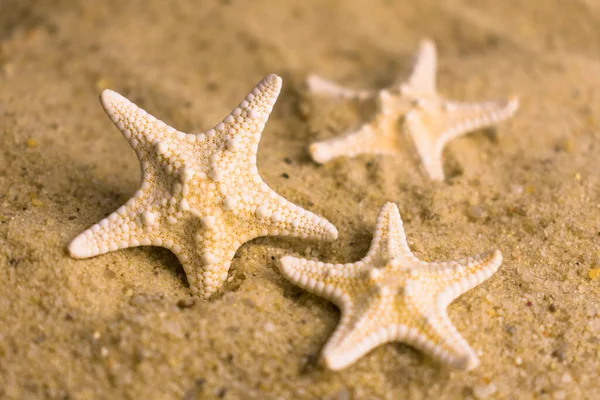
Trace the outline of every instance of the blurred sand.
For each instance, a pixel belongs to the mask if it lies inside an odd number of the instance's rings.
[[[526,2],[514,0],[486,1],[281,1],[61,1],[5,0],[0,1],[0,384],[0,397],[10,399],[192,399],[196,398],[301,399],[441,399],[470,398],[565,399],[592,398],[600,389],[600,280],[592,281],[588,272],[600,264],[600,129],[600,4],[593,0]],[[101,109],[97,97],[102,88],[111,87],[171,125],[185,131],[204,131],[229,113],[260,78],[272,71],[284,77],[284,89],[263,135],[259,152],[259,170],[270,186],[289,199],[333,221],[341,235],[334,244],[279,238],[257,239],[239,249],[230,274],[235,279],[212,301],[190,303],[187,283],[177,259],[167,250],[152,248],[127,249],[80,262],[67,257],[65,245],[76,234],[120,206],[136,191],[140,174],[136,156]],[[470,373],[444,369],[419,352],[400,344],[383,345],[346,370],[333,374],[314,363],[340,316],[334,305],[294,287],[279,275],[274,260],[290,251],[343,263],[361,258],[369,245],[376,213],[385,200],[398,202],[412,249],[421,259],[452,259],[499,247],[506,260],[496,275],[449,306],[451,320],[480,355],[482,366]],[[397,157],[365,156],[318,166],[309,160],[306,149],[311,140],[327,138],[359,122],[357,108],[307,95],[302,79],[311,71],[354,87],[375,87],[394,81],[408,66],[421,36],[430,36],[439,44],[439,92],[456,100],[484,100],[520,93],[522,106],[515,118],[490,131],[479,132],[454,141],[445,152],[447,183],[428,182],[408,139],[405,152]]]

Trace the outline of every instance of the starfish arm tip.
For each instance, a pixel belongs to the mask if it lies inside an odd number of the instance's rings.
[[[100,94],[99,98],[100,98],[101,103],[104,108],[110,107],[112,102],[113,101],[117,98],[122,97],[116,92],[110,89],[104,89]]]
[[[280,258],[277,264],[279,269],[284,276],[289,279],[292,279],[296,272],[300,270],[297,268],[301,265],[304,260],[300,258],[289,255],[287,255]]]
[[[192,296],[199,298],[203,300],[207,300],[213,295],[220,289],[221,285],[216,286],[208,285],[205,282],[202,278],[198,279],[191,279],[189,274],[187,278],[190,284],[190,288]]]
[[[480,365],[480,360],[476,357],[471,357],[469,360],[469,362],[467,364],[466,370],[472,370],[476,368]]]
[[[228,278],[233,254],[226,252],[219,253],[217,249],[209,248],[205,244],[203,253],[197,258],[186,259],[186,263],[182,262],[185,271],[189,282],[192,294],[203,299],[208,299],[213,295],[221,290]],[[237,246],[232,246],[233,249],[237,250]],[[231,252],[236,253],[232,249]]]
[[[280,93],[282,86],[282,78],[275,74],[269,74],[259,81],[240,104],[219,124],[212,129],[219,131],[223,129],[224,125],[233,123],[235,117],[240,115],[245,109],[245,113],[242,117],[248,122],[252,121],[258,124],[258,131],[259,137],[271,113]]]
[[[444,172],[443,165],[441,158],[441,154],[436,162],[429,165],[425,165],[425,168],[430,180],[434,182],[444,182],[446,177]]]
[[[289,255],[287,255],[280,258],[278,264],[279,267],[282,268],[288,265],[296,259],[297,258]]]
[[[387,223],[393,224],[403,230],[399,209],[396,203],[388,201],[382,205],[376,219],[376,227],[375,232],[380,233],[383,226]]]
[[[320,76],[313,73],[310,73],[306,78],[306,84],[309,90],[313,91],[319,87],[319,86],[326,80]]]
[[[270,83],[277,85],[281,85],[282,83],[282,78],[278,75],[273,73],[266,76],[265,79],[267,81]]]
[[[489,250],[478,255],[473,258],[480,267],[482,267],[490,272],[490,276],[497,271],[501,264],[503,260],[501,252],[497,249],[492,249],[494,250]]]
[[[495,249],[489,252],[489,259],[487,263],[494,271],[495,272],[500,266],[503,260],[502,254],[501,253],[499,249]]]
[[[323,144],[319,142],[314,142],[316,143],[311,144],[309,148],[309,153],[313,161],[318,164],[323,164],[327,162],[331,158],[328,151],[325,149]]]
[[[443,143],[435,152],[432,156],[421,154],[423,162],[423,166],[426,173],[431,181],[436,182],[445,182],[445,176],[442,159],[442,153],[445,143]]]
[[[520,99],[518,95],[512,94],[514,95],[509,96],[508,103],[508,107],[512,113],[516,112],[520,106]]]
[[[381,213],[386,213],[386,214],[395,210],[399,212],[399,210],[397,204],[391,201],[388,201],[384,203],[380,212]]]
[[[112,90],[108,89],[104,89],[100,95],[100,102],[105,112],[109,117],[115,124],[119,121],[120,117],[116,111],[116,103],[125,101],[129,104],[128,100],[118,93]]]
[[[435,41],[432,39],[428,37],[422,37],[420,41],[420,46],[426,47],[435,48]]]
[[[337,229],[332,223],[328,222],[324,229],[326,233],[326,239],[333,241],[337,240],[339,234]]]
[[[110,89],[103,89],[101,92],[100,96],[101,98],[105,98],[108,96],[112,96],[117,95],[117,92],[114,91]]]
[[[338,230],[330,221],[323,217],[309,211],[305,210],[304,217],[301,223],[294,226],[293,220],[291,226],[292,236],[300,236],[304,238],[309,238],[327,241],[335,241],[338,237]]]
[[[465,371],[470,371],[477,368],[480,364],[480,360],[479,359],[471,347],[466,343],[459,349],[454,349],[454,351],[446,352],[434,356],[440,363],[452,368],[454,368]]]
[[[480,361],[478,357],[474,354],[473,353],[469,353],[463,357],[459,358],[456,363],[456,367],[463,370],[468,371],[474,370],[475,369],[480,365]]]
[[[69,254],[72,258],[80,259],[84,259],[92,256],[89,250],[85,245],[83,235],[79,235],[70,242],[67,249]]]
[[[267,87],[269,87],[276,90],[276,95],[278,95],[279,91],[281,88],[283,83],[282,78],[278,75],[273,73],[264,77],[259,84],[260,85],[261,84]]]
[[[494,256],[494,258],[498,258],[500,262],[501,260],[502,262],[502,255],[499,249],[495,249],[491,251]]]
[[[324,350],[324,351],[321,357],[321,363],[328,369],[334,371],[338,371],[344,369],[352,363],[352,360],[349,360],[341,354],[337,354],[330,351]]]

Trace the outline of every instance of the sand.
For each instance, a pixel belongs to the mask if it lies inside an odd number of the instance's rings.
[[[1,0],[0,17],[0,397],[8,399],[241,399],[452,399],[456,398],[565,399],[592,398],[600,389],[600,280],[592,280],[589,273],[600,265],[600,107],[600,6],[593,0],[530,2],[516,1],[323,1],[108,1],[64,0],[48,2]],[[96,97],[104,87],[116,90],[161,119],[183,131],[205,131],[230,112],[259,79],[270,72],[282,75],[285,86],[261,140],[257,162],[264,180],[285,197],[333,221],[341,235],[333,244],[281,238],[256,239],[238,250],[230,272],[233,279],[210,301],[191,301],[182,267],[169,251],[157,248],[125,249],[87,260],[69,259],[65,248],[71,238],[125,202],[136,191],[141,172],[134,153],[104,113]],[[423,260],[442,260],[471,255],[497,246],[505,259],[495,276],[450,304],[449,314],[460,332],[479,354],[483,365],[471,372],[449,370],[416,350],[398,343],[381,346],[344,371],[330,373],[317,363],[319,351],[340,319],[337,307],[290,284],[277,271],[276,258],[291,253],[346,263],[362,257],[368,248],[378,208],[387,200],[399,204],[411,248]],[[496,99],[519,93],[522,107],[514,118],[493,129],[480,131],[451,142],[444,154],[447,182],[435,184],[426,178],[411,142],[405,138],[405,151],[395,157],[363,156],[318,166],[308,158],[307,145],[355,126],[365,114],[354,106],[309,96],[303,84],[306,75],[314,72],[352,87],[382,87],[407,70],[420,37],[433,37],[439,49],[439,90],[445,96],[460,100]]]

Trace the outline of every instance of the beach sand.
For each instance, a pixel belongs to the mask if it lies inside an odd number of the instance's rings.
[[[0,397],[8,399],[393,399],[452,399],[456,398],[559,399],[593,398],[600,390],[600,281],[589,276],[600,263],[600,6],[593,0],[526,2],[514,0],[304,1],[71,1],[1,0],[0,11]],[[235,256],[227,285],[210,301],[192,301],[182,267],[168,250],[149,247],[121,250],[86,260],[71,259],[65,250],[70,239],[120,206],[139,188],[139,164],[132,149],[104,113],[97,98],[103,88],[112,88],[179,130],[194,132],[206,130],[226,116],[261,78],[271,72],[283,76],[284,88],[259,143],[258,168],[267,183],[286,198],[329,219],[341,232],[334,243],[285,238],[262,238],[243,245]],[[505,259],[496,275],[450,304],[449,317],[481,358],[481,367],[469,372],[447,369],[415,349],[398,343],[382,345],[342,372],[329,372],[318,364],[319,352],[340,319],[337,307],[294,286],[279,274],[275,260],[290,253],[336,262],[350,262],[362,258],[369,246],[377,212],[386,200],[398,203],[411,248],[423,260],[449,260],[499,247]],[[410,139],[403,137],[404,151],[397,156],[362,156],[317,166],[308,156],[307,145],[356,126],[366,116],[355,106],[309,95],[303,81],[311,72],[355,88],[384,87],[408,70],[421,37],[432,37],[439,47],[439,93],[455,100],[497,99],[518,93],[522,106],[513,119],[453,141],[443,155],[448,181],[438,184],[427,179]]]

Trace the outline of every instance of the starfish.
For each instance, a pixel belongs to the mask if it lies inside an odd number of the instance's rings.
[[[230,265],[236,251],[243,243],[259,236],[278,235],[317,239],[336,240],[338,232],[330,222],[288,201],[271,189],[260,177],[256,163],[258,144],[266,122],[281,89],[282,81],[278,75],[269,75],[262,80],[224,120],[204,133],[190,134],[178,131],[144,111],[114,91],[106,90],[100,95],[103,108],[134,149],[141,164],[142,176],[140,189],[119,209],[75,238],[68,247],[71,257],[86,258],[123,248],[142,246],[159,246],[167,248],[177,255],[184,268],[192,293],[205,298],[216,292],[226,279]]]
[[[281,257],[279,266],[284,276],[297,285],[334,303],[341,309],[341,321],[322,351],[322,359],[327,367],[333,370],[343,369],[377,346],[386,342],[401,341],[421,349],[439,361],[461,369],[472,369],[479,365],[477,356],[451,323],[446,310],[448,304],[460,295],[481,283],[495,273],[503,260],[498,249],[457,261],[439,262],[423,262],[412,254],[408,246],[397,206],[393,203],[386,203],[379,212],[372,242],[367,255],[359,261],[347,264],[333,264],[287,256]]]
[[[435,45],[432,41],[426,39],[421,41],[415,64],[411,75],[408,80],[386,89],[378,90],[357,90],[349,89],[315,75],[308,76],[307,82],[309,89],[317,94],[345,99],[362,101],[376,99],[379,110],[374,119],[352,132],[327,140],[311,144],[309,151],[314,161],[321,164],[340,156],[352,157],[363,153],[386,154],[394,154],[400,152],[396,128],[398,121],[402,119],[402,128],[411,136],[418,153],[430,178],[434,180],[444,180],[442,153],[446,144],[452,139],[480,128],[490,126],[513,115],[519,106],[518,98],[514,96],[506,100],[474,103],[462,103],[446,100],[437,93],[435,77],[437,60]]]

